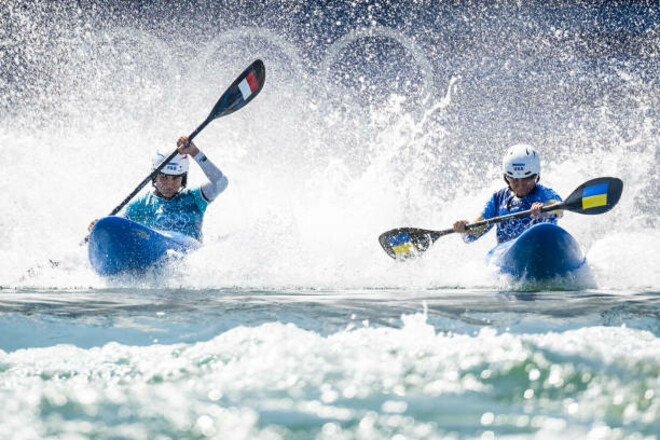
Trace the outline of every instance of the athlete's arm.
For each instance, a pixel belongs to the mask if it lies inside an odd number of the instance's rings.
[[[462,220],[455,223],[453,228],[455,232],[463,232],[463,239],[466,243],[470,243],[476,240],[488,232],[493,226],[492,224],[479,227],[475,227],[468,230],[465,226],[469,223],[465,220]],[[487,202],[482,211],[481,215],[472,222],[474,223],[490,218],[497,216],[498,194],[500,193],[494,193]]]
[[[215,164],[214,164],[205,156],[203,152],[199,151],[193,158],[200,167],[209,180],[209,181],[201,186],[202,195],[208,202],[212,202],[217,196],[225,190],[228,184],[228,179]]]
[[[224,191],[228,184],[227,178],[199,149],[193,142],[190,142],[186,136],[181,136],[177,142],[177,147],[180,154],[190,154],[210,181],[201,186],[202,195],[207,202],[212,202],[220,193]]]

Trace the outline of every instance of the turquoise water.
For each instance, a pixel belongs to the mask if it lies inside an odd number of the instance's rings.
[[[5,407],[0,424],[16,438],[58,437],[63,436],[138,438],[393,438],[467,438],[533,436],[544,438],[653,438],[658,432],[660,297],[657,292],[525,292],[440,290],[412,291],[274,291],[127,289],[46,292],[29,290],[5,291],[0,294],[2,399]]]
[[[0,438],[253,439],[464,439],[656,439],[660,430],[659,254],[657,154],[659,145],[658,8],[653,4],[462,2],[240,2],[231,5],[188,1],[85,4],[73,1],[30,3],[11,0],[0,3],[0,148],[5,157],[0,184]],[[211,123],[195,140],[229,177],[229,188],[207,209],[204,247],[183,260],[143,276],[103,278],[92,272],[81,241],[91,220],[107,214],[147,175],[151,153],[197,127],[235,76],[256,58],[264,59],[268,79],[261,95],[239,112]],[[485,263],[484,256],[496,242],[492,234],[468,246],[456,235],[442,237],[421,259],[402,265],[388,258],[377,243],[378,234],[401,225],[443,230],[459,218],[475,218],[489,195],[501,186],[500,157],[511,143],[534,143],[542,155],[542,182],[565,197],[589,178],[612,175],[625,181],[621,201],[610,213],[593,216],[566,213],[560,224],[582,245],[588,263],[579,273],[541,283],[512,280]],[[189,184],[200,184],[201,172],[192,169]]]

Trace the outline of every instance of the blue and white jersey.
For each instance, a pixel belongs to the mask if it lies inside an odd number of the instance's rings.
[[[201,241],[203,217],[209,203],[202,194],[201,187],[190,189],[185,189],[169,200],[157,196],[150,192],[142,195],[126,206],[124,213],[124,217],[156,230],[178,232],[192,237]]]
[[[479,221],[531,209],[532,204],[538,202],[545,204],[552,202],[562,202],[561,198],[554,190],[537,184],[534,190],[529,194],[522,198],[518,198],[508,187],[497,191],[489,200],[483,210],[480,217],[474,221]],[[519,236],[530,227],[535,224],[544,222],[557,223],[557,219],[562,215],[553,212],[551,215],[538,219],[533,220],[529,216],[507,220],[497,224],[497,241],[500,243],[513,239]],[[493,227],[493,224],[483,228],[470,230],[468,234],[464,234],[464,241],[469,242],[475,241]]]

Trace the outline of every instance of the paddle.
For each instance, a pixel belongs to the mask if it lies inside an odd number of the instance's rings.
[[[247,68],[242,72],[223,94],[217,102],[206,119],[188,136],[188,142],[192,141],[210,122],[221,117],[226,116],[240,109],[246,105],[259,94],[265,82],[265,68],[264,63],[260,60],[256,60]],[[128,196],[118,205],[112,210],[108,216],[112,216],[118,213],[147,183],[151,181],[164,166],[178,154],[178,150],[176,148],[172,153],[161,162]],[[87,243],[89,239],[89,234],[83,240],[82,245]]]
[[[564,202],[558,204],[541,207],[541,212],[564,210],[589,215],[601,214],[610,210],[619,202],[624,184],[619,178],[603,177],[587,181],[574,190]],[[394,259],[403,260],[418,256],[423,253],[440,237],[454,233],[453,229],[447,229],[439,231],[405,227],[393,229],[384,233],[379,236],[379,242],[387,254]],[[511,219],[530,216],[531,210],[526,210],[465,225],[468,230],[485,226]]]
[[[246,69],[235,80],[224,93],[215,105],[208,116],[188,137],[189,143],[195,137],[212,121],[216,119],[230,114],[240,109],[257,96],[263,87],[265,80],[265,66],[261,60],[256,60]],[[163,160],[159,166],[155,169],[116,207],[111,212],[109,216],[115,215],[171,160],[179,153],[176,148],[170,155]]]

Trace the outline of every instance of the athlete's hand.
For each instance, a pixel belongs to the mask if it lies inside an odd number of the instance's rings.
[[[95,224],[98,220],[99,219],[94,219],[90,224],[88,227],[88,232],[91,232],[92,229]]]
[[[541,211],[542,207],[545,205],[539,202],[534,202],[536,203],[533,203],[530,210],[531,210],[530,217],[533,219],[538,219],[546,216],[549,215]]]
[[[177,144],[177,149],[180,154],[187,154],[195,157],[200,150],[196,146],[193,142],[189,141],[187,136],[183,136],[178,139]]]
[[[469,220],[460,220],[453,223],[453,230],[454,232],[463,233],[467,233],[468,231],[466,227],[467,224],[469,224]]]

